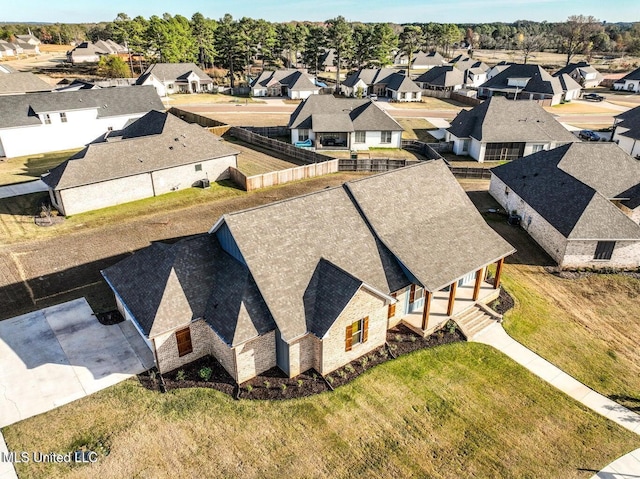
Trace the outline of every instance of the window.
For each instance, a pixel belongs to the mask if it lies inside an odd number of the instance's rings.
[[[187,326],[187,328],[177,331],[176,332],[176,336],[178,351],[178,356],[181,357],[191,353],[193,350],[191,339],[190,330]]]
[[[610,260],[612,256],[615,247],[616,241],[598,241],[596,249],[594,256],[594,260]]]
[[[536,153],[541,151],[544,149],[544,145],[540,144],[536,144],[532,145],[532,153]]]
[[[174,89],[174,85],[173,83],[169,83],[167,86],[168,91],[169,90],[173,90]]]
[[[487,143],[484,160],[487,161],[505,161],[514,160],[523,156],[524,154],[525,143],[517,142],[511,143]]]
[[[44,117],[44,123],[47,124],[51,124],[51,119],[50,114],[45,114]]]
[[[66,123],[67,121],[67,117],[65,112],[61,112],[63,113],[60,113],[60,118],[62,123]]]
[[[366,141],[366,131],[356,131],[355,134],[355,143],[365,143]]]
[[[381,134],[381,143],[391,143],[391,139],[392,133],[391,131],[382,131]]]
[[[366,342],[368,339],[368,324],[369,318],[365,317],[362,319],[358,320],[351,324],[346,327],[345,346],[345,351],[351,351],[353,347],[358,344]]]
[[[202,171],[202,164],[196,164],[195,167],[195,171]]]
[[[298,136],[298,141],[307,141],[309,138],[309,130],[307,129],[299,129]]]
[[[395,316],[396,308],[396,303],[390,303],[388,306],[388,318],[386,319],[389,319]],[[396,293],[392,293],[391,295],[394,299],[395,298],[397,297]]]

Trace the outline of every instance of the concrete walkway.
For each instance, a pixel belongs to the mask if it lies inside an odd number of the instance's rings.
[[[43,181],[39,180],[34,180],[29,182],[14,184],[12,185],[0,186],[0,199],[24,195],[33,193],[44,192],[48,190],[47,185]]]
[[[8,450],[5,441],[0,431],[0,479],[17,479],[17,475],[13,463],[3,461],[1,456],[8,454]]]
[[[594,475],[591,479],[636,479],[640,477],[640,448],[639,448],[619,458]]]
[[[615,422],[621,426],[640,435],[640,415],[599,394],[578,381],[510,337],[503,328],[501,324],[495,323],[474,337],[473,341],[489,345],[499,350],[524,367],[550,384],[601,415]],[[640,468],[634,471],[640,479]]]

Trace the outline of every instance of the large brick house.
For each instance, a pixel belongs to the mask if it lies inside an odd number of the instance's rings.
[[[311,368],[324,375],[384,344],[387,330],[401,322],[420,334],[427,335],[478,303],[497,297],[502,261],[515,250],[488,226],[442,161],[432,161],[347,183],[342,186],[222,216],[208,232],[170,245],[155,244],[104,270],[102,274],[114,292],[119,309],[136,326],[155,355],[160,372],[173,370],[206,354],[213,354],[239,384],[277,365],[291,378]],[[497,262],[496,280],[492,286],[483,280],[487,266]]]
[[[636,268],[640,266],[640,163],[612,143],[573,143],[548,151],[543,151],[492,169],[490,193],[507,211],[522,216],[521,225],[541,247],[563,268]]]

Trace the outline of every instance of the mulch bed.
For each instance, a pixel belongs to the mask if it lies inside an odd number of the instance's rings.
[[[214,357],[206,356],[176,370],[160,375],[155,369],[138,375],[139,382],[148,389],[162,392],[173,389],[197,387],[213,388],[237,399],[277,400],[305,397],[332,390],[351,381],[372,367],[394,358],[417,350],[466,340],[457,327],[446,327],[426,338],[422,338],[405,326],[400,324],[387,332],[387,343],[331,373],[324,379],[314,368],[290,379],[276,366],[239,386]],[[210,371],[210,377],[206,379],[201,377]]]
[[[110,325],[114,325],[124,321],[124,318],[118,310],[114,310],[106,312],[100,313],[96,313],[95,315],[99,322],[103,325],[109,326]]]
[[[500,291],[500,294],[497,300],[494,301],[488,306],[493,310],[499,314],[503,315],[515,306],[515,302],[513,298],[503,287]]]

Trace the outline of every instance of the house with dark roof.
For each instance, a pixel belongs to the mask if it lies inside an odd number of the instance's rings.
[[[312,368],[323,376],[385,344],[388,329],[402,323],[424,337],[498,295],[503,259],[515,250],[487,225],[442,160],[438,160],[379,174],[322,191],[222,216],[207,233],[171,245],[155,244],[102,271],[124,317],[135,324],[154,354],[160,372],[171,371],[206,354],[213,354],[238,384],[276,366],[291,378]],[[498,264],[493,286],[484,281],[487,266]]]
[[[635,158],[640,159],[640,106],[619,114],[615,118],[615,123],[612,137],[612,141],[616,142],[625,152]]]
[[[16,72],[8,74],[0,74],[0,95],[11,95],[35,92],[43,92],[52,91],[54,87],[36,75],[30,72]]]
[[[82,147],[110,130],[120,130],[130,121],[138,118],[152,110],[164,110],[163,104],[153,87],[129,87],[96,89],[61,92],[44,92],[2,96],[0,103],[0,157],[12,157],[78,148]]]
[[[617,90],[632,91],[630,92],[640,93],[640,68],[637,69],[629,73],[620,79],[615,81],[613,85],[613,89]]]
[[[453,143],[453,152],[457,155],[468,155],[480,162],[513,160],[543,150],[548,150],[567,143],[580,141],[558,122],[555,118],[536,102],[514,101],[501,97],[493,96],[470,110],[461,110],[446,131],[446,139]]]
[[[320,87],[316,86],[314,76],[309,74],[305,71],[294,69],[283,69],[274,71],[263,71],[251,84],[251,94],[255,97],[287,97],[293,99],[305,99],[312,95],[319,93]]]
[[[324,53],[320,56],[318,68],[323,71],[328,72],[337,72],[337,67],[336,63],[337,59],[335,48],[324,49]]]
[[[543,151],[492,169],[490,193],[507,211],[521,216],[521,225],[542,248],[563,268],[640,268],[640,163],[612,143],[572,143],[547,151]]]
[[[444,65],[447,61],[439,53],[434,51],[430,52],[426,52],[419,50],[413,53],[411,61],[411,68],[419,70],[427,70],[435,67]],[[394,58],[394,65],[401,67],[406,67],[409,62],[408,56],[400,51]]]
[[[536,100],[545,105],[554,105],[580,97],[581,86],[566,74],[559,77],[553,77],[539,65],[525,64],[513,64],[489,79],[478,87],[478,98],[484,99],[493,96],[504,96],[509,99],[526,100]]]
[[[463,83],[465,87],[474,88],[478,87],[487,81],[490,67],[483,62],[474,60],[464,55],[459,55],[451,60],[449,64],[454,66],[464,74],[464,79]]]
[[[461,89],[464,83],[464,72],[451,65],[443,65],[434,67],[423,73],[414,80],[416,84],[423,89],[423,95],[429,96],[434,92],[450,92]],[[438,97],[443,97],[440,93]]]
[[[592,66],[586,62],[579,62],[577,63],[571,63],[553,74],[554,77],[560,77],[565,74],[570,76],[575,81],[583,88],[594,88],[600,85],[604,77]]]
[[[165,96],[176,93],[204,93],[213,91],[213,80],[203,71],[193,63],[156,63],[149,66],[141,76],[136,80],[136,85],[153,85],[160,96]]]
[[[14,45],[10,43],[5,40],[0,40],[0,58],[10,58],[16,56],[16,51]]]
[[[348,97],[366,96],[374,94],[380,97],[386,97],[396,101],[421,101],[422,89],[412,80],[403,73],[397,71],[391,68],[374,68],[372,69],[362,69],[348,76],[340,85],[341,93]]]
[[[300,104],[292,114],[288,126],[291,132],[292,143],[310,141],[315,148],[365,150],[371,147],[400,148],[403,129],[401,125],[369,99],[336,98],[332,95],[313,95]]]
[[[129,124],[119,131],[110,131],[43,176],[42,180],[48,185],[52,204],[64,215],[71,215],[176,191],[194,186],[203,180],[216,181],[229,177],[229,167],[236,167],[238,151],[197,124],[190,124],[170,114],[154,110]]]
[[[67,61],[73,65],[85,63],[97,63],[102,56],[123,54],[127,53],[127,48],[111,40],[100,40],[96,42],[83,42],[81,43],[71,50],[67,52]]]

